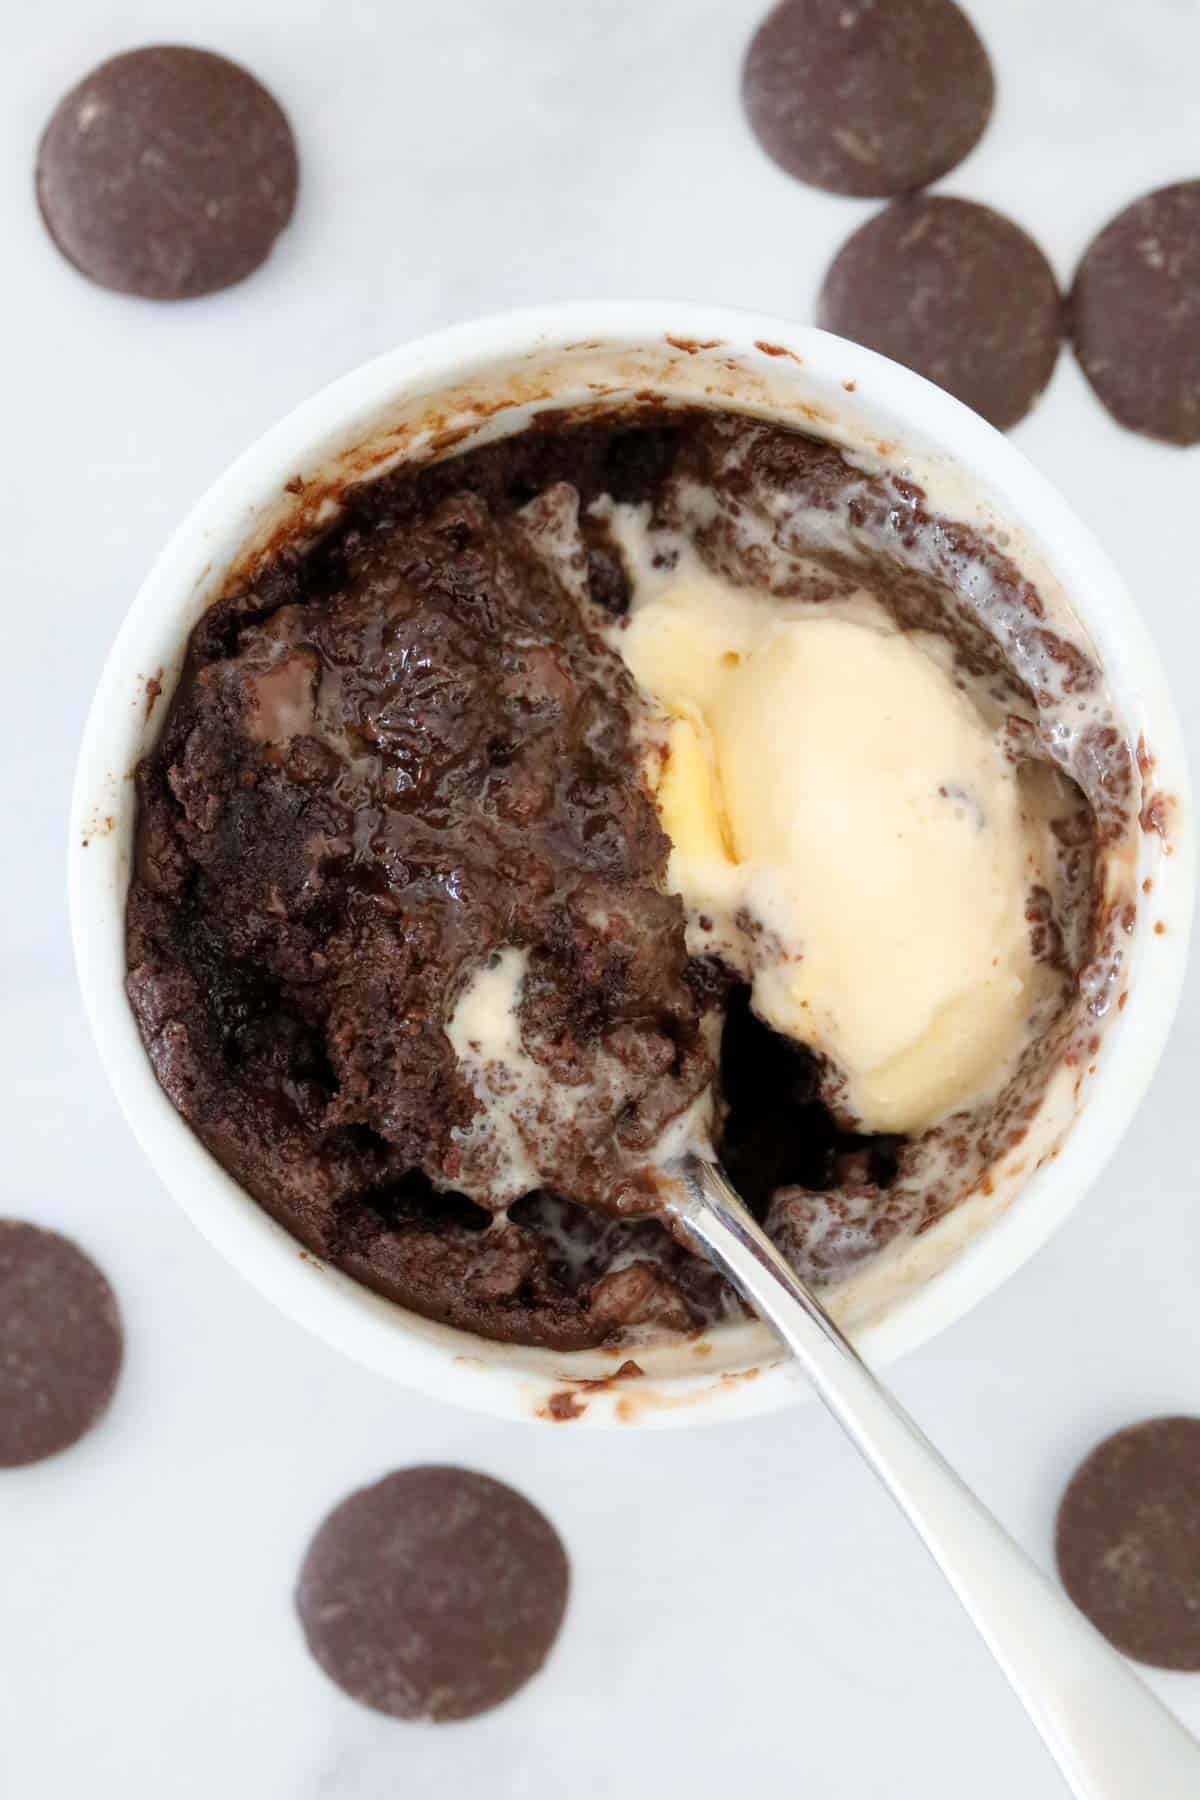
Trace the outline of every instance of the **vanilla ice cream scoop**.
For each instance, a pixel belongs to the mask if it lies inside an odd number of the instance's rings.
[[[655,703],[659,728],[648,731],[648,771],[673,848],[668,878],[688,906],[693,948],[716,950],[751,979],[753,1006],[770,1025],[824,1054],[842,1080],[831,1097],[869,1131],[915,1132],[997,1089],[1014,1067],[1053,972],[1033,957],[1027,910],[1029,891],[1043,881],[1046,826],[980,706],[961,685],[939,641],[905,633],[867,593],[821,603],[787,600],[730,584],[687,551],[666,572],[629,539],[643,528],[630,509],[616,509],[632,568],[654,573],[635,585],[633,616],[615,638],[635,679]]]

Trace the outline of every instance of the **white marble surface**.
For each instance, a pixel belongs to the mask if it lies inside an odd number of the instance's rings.
[[[103,653],[142,573],[182,511],[236,452],[287,407],[369,355],[422,330],[510,304],[561,297],[676,294],[808,316],[827,257],[870,208],[794,186],[761,158],[737,111],[736,63],[760,1],[366,0],[107,0],[11,0],[0,23],[0,301],[5,337],[2,521],[6,698],[0,713],[0,799],[12,842],[0,898],[0,1093],[7,1161],[0,1209],[68,1229],[94,1250],[118,1287],[128,1326],[128,1369],[105,1427],[60,1461],[0,1478],[0,1792],[16,1797],[345,1800],[440,1792],[521,1800],[783,1792],[840,1800],[1053,1800],[1062,1790],[1027,1724],[903,1526],[817,1408],[697,1434],[604,1436],[494,1424],[434,1407],[346,1364],[271,1311],[206,1248],[151,1175],[115,1109],[80,1013],[68,951],[61,865],[66,797],[80,723]],[[1046,1562],[1055,1499],[1074,1461],[1103,1431],[1151,1412],[1200,1409],[1200,1223],[1192,1132],[1200,1060],[1195,977],[1163,1069],[1120,1153],[1072,1224],[999,1294],[896,1372],[903,1399],[1034,1556]],[[557,1654],[533,1688],[489,1719],[439,1730],[394,1726],[346,1701],[307,1660],[291,1610],[291,1581],[309,1532],[333,1500],[391,1467],[427,1458],[462,1461],[516,1482],[555,1518],[574,1556],[573,1604]],[[228,51],[261,73],[295,118],[305,167],[300,213],[264,273],[223,297],[157,309],[92,289],[57,258],[41,231],[29,192],[33,142],[61,91],[118,48],[176,38]],[[982,146],[945,186],[1009,210],[1039,237],[1063,277],[1094,228],[1140,190],[1200,171],[1194,93],[1200,14],[1190,0],[973,0],[999,73],[999,107]],[[1200,741],[1195,522],[1200,453],[1154,448],[1110,424],[1067,359],[1017,441],[1088,517],[1133,584],[1171,667],[1192,742]],[[1154,1677],[1157,1690],[1200,1730],[1200,1677]]]

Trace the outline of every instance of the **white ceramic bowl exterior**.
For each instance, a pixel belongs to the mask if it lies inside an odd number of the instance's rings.
[[[235,462],[181,525],[145,580],[108,658],[86,725],[72,806],[69,858],[72,927],[85,1005],[120,1106],[165,1184],[223,1254],[283,1310],[349,1355],[426,1393],[507,1417],[548,1418],[553,1395],[573,1391],[579,1424],[694,1424],[771,1409],[802,1392],[763,1326],[723,1326],[696,1342],[637,1349],[644,1376],[584,1389],[577,1384],[613,1376],[620,1358],[604,1352],[562,1353],[490,1343],[407,1313],[302,1250],[214,1161],[159,1090],[124,994],[124,913],[134,825],[133,767],[157,734],[191,628],[236,570],[277,535],[330,515],[329,493],[416,454],[510,434],[538,410],[645,393],[753,411],[911,468],[942,509],[1009,532],[1012,555],[1064,590],[1092,636],[1128,731],[1154,754],[1153,787],[1167,797],[1168,835],[1142,834],[1137,881],[1152,884],[1130,946],[1128,1005],[1107,1028],[1094,1075],[1049,1097],[1026,1146],[997,1171],[992,1193],[973,1197],[931,1230],[849,1282],[835,1303],[869,1360],[883,1362],[939,1332],[1025,1261],[1079,1201],[1123,1134],[1159,1058],[1182,982],[1194,883],[1191,813],[1183,746],[1159,661],[1114,568],[1067,506],[1006,439],[949,396],[897,365],[826,334],[771,318],[692,305],[640,302],[558,306],[495,317],[428,337],[369,363],[304,404]],[[162,698],[148,708],[150,680],[162,680]]]

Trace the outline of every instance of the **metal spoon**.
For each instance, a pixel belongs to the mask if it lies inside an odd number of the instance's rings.
[[[719,1166],[692,1151],[670,1166],[664,1186],[665,1202],[693,1244],[719,1268],[788,1346],[828,1407],[906,1513],[1026,1708],[1077,1800],[1199,1800],[1200,1748],[1106,1642],[1029,1560],[949,1467],[887,1390],[878,1381],[747,1211]]]

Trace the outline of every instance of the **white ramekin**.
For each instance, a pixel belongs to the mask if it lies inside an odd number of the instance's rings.
[[[338,486],[416,454],[509,434],[538,410],[640,393],[726,405],[790,423],[909,467],[949,509],[1000,530],[1041,579],[1059,584],[1090,631],[1130,734],[1148,747],[1169,831],[1141,835],[1137,881],[1150,884],[1131,943],[1127,1005],[1107,1030],[1094,1073],[1041,1121],[1041,1135],[982,1193],[847,1289],[837,1303],[870,1360],[883,1362],[939,1332],[1028,1258],[1083,1196],[1126,1128],[1160,1056],[1182,982],[1194,882],[1190,802],[1181,737],[1158,658],[1113,566],[1064,502],[1004,437],[946,394],[901,367],[832,336],[772,318],[687,304],[638,302],[564,305],[523,311],[453,328],[381,356],[305,403],[238,459],[179,527],[142,585],[106,662],[84,733],[71,812],[69,869],[72,928],[85,1004],[118,1102],[164,1183],[228,1260],[289,1315],[355,1358],[428,1394],[515,1419],[565,1416],[586,1424],[695,1424],[777,1408],[799,1391],[762,1326],[721,1327],[698,1342],[635,1351],[644,1375],[614,1379],[619,1359],[602,1352],[567,1354],[490,1343],[408,1314],[306,1253],[218,1167],[159,1090],[124,995],[124,913],[134,819],[133,768],[156,734],[178,672],[185,638],[202,611],[276,536],[329,516]]]

